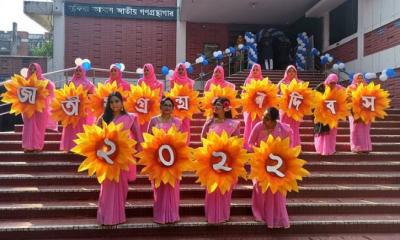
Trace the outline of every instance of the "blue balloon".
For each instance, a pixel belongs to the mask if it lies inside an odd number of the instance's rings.
[[[396,71],[392,68],[388,68],[386,71],[386,75],[390,78],[392,78],[396,76]]]
[[[193,68],[191,65],[187,70],[188,73],[191,74],[193,73]]]
[[[321,60],[321,64],[324,65],[328,63],[328,58],[327,57],[323,57]]]
[[[91,63],[89,62],[84,62],[83,61],[82,66],[85,70],[85,71],[89,71],[91,68]]]
[[[166,66],[162,66],[161,71],[163,75],[167,75],[169,71],[169,68]]]
[[[230,52],[232,55],[235,54],[236,50],[234,47],[229,47],[230,51]]]
[[[206,66],[207,64],[208,66],[208,61],[209,60],[205,59],[204,60],[202,63],[202,65]]]

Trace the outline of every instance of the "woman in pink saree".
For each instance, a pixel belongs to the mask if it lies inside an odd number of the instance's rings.
[[[354,120],[354,116],[349,116],[350,134],[350,146],[352,152],[361,153],[367,153],[372,151],[372,146],[370,134],[370,129],[371,125],[370,123],[366,124],[360,119]],[[348,93],[355,91],[360,84],[367,84],[363,77],[361,73],[358,73],[353,76],[352,84],[347,88]]]
[[[186,68],[184,64],[182,63],[181,63],[176,66],[173,76],[170,81],[171,90],[173,88],[175,84],[180,85],[185,85],[187,84],[192,90],[194,87],[194,80],[193,80],[188,77]],[[190,140],[190,129],[191,125],[190,120],[189,118],[186,118],[182,119],[182,131],[187,132],[188,134],[188,144]]]
[[[87,113],[87,117],[80,118],[76,126],[75,127],[71,124],[63,128],[60,146],[60,150],[68,152],[77,144],[73,141],[76,139],[78,133],[83,132],[83,125],[90,125],[94,123],[95,119],[89,110]],[[86,90],[88,94],[93,94],[95,90],[94,85],[86,77],[86,72],[84,68],[79,64],[75,69],[72,79],[67,84],[73,83],[77,87],[82,85],[84,90]]]
[[[130,84],[122,78],[122,72],[120,68],[116,64],[112,64],[110,67],[110,70],[109,79],[105,81],[106,84],[116,82],[118,87],[120,87],[125,91],[130,91]]]
[[[164,85],[161,81],[157,80],[154,69],[153,65],[149,63],[148,63],[144,65],[143,70],[144,76],[138,80],[138,85],[140,85],[143,83],[145,84],[153,90],[158,89],[159,89],[160,99],[160,101],[163,95]],[[145,123],[140,125],[141,134],[142,133],[147,132],[149,121]]]
[[[331,155],[335,153],[336,151],[336,142],[337,128],[329,129],[329,126],[324,126],[320,124],[319,126],[320,126],[319,130],[315,133],[314,138],[314,143],[317,154],[318,153],[322,155]],[[342,86],[338,84],[338,77],[337,75],[332,73],[328,75],[328,76],[324,82],[324,87],[328,86],[332,89],[338,88],[343,90]]]
[[[36,74],[37,79],[43,81],[48,80],[47,88],[49,91],[49,95],[46,99],[45,107],[42,112],[36,112],[29,118],[22,112],[22,118],[24,123],[22,133],[22,147],[26,153],[27,152],[42,151],[44,144],[45,132],[46,128],[50,128],[52,122],[50,118],[50,104],[54,96],[54,92],[55,86],[50,80],[43,78],[41,66],[37,63],[31,63],[28,69],[28,73],[26,79],[28,79],[34,74]]]
[[[260,117],[256,117],[256,119],[252,120],[251,115],[251,114],[247,112],[243,112],[243,116],[245,125],[244,134],[244,144],[245,148],[248,148],[248,142],[251,131],[255,125],[257,123],[261,121]],[[258,64],[254,64],[248,76],[245,81],[245,85],[250,84],[252,80],[253,81],[259,81],[263,79],[262,74],[261,66]]]
[[[206,121],[201,134],[202,138],[206,138],[209,132],[214,132],[219,135],[224,131],[230,136],[239,136],[240,132],[240,121],[232,119],[232,115],[230,107],[230,103],[228,99],[223,97],[215,99],[213,103],[214,113],[214,117]],[[229,220],[230,216],[230,211],[231,199],[233,187],[231,189],[223,194],[221,192],[218,187],[213,193],[208,193],[206,189],[205,204],[205,213],[208,223],[219,223],[224,222]]]
[[[300,125],[301,121],[297,121],[292,118],[287,116],[283,111],[280,111],[280,123],[284,123],[289,125],[293,132],[293,145],[296,146],[301,145],[300,134],[299,129],[300,131]],[[278,88],[280,92],[280,85],[283,84],[289,85],[290,83],[293,79],[298,82],[302,82],[303,81],[299,79],[297,75],[297,70],[294,65],[289,65],[286,69],[284,76],[284,77],[278,84]]]
[[[256,180],[253,181],[252,202],[252,209],[253,215],[256,221],[263,221],[267,224],[268,228],[289,228],[290,224],[286,207],[286,197],[279,192],[273,194],[270,189],[263,193],[262,192],[261,188]],[[249,142],[249,151],[252,151],[253,146],[259,147],[261,141],[266,141],[271,134],[273,137],[290,138],[291,147],[293,147],[292,136],[292,131],[288,125],[277,121],[279,117],[279,111],[275,108],[269,108],[264,114],[263,121],[256,124],[251,132]]]
[[[111,181],[107,179],[101,184],[98,204],[97,219],[97,223],[104,225],[114,225],[123,223],[126,221],[125,208],[125,204],[127,199],[128,189],[128,182],[136,179],[136,165],[130,165],[128,171],[121,170],[120,173],[119,182]],[[102,120],[108,124],[112,122],[116,124],[123,123],[123,130],[130,130],[130,137],[137,142],[136,148],[139,150],[142,139],[139,133],[139,129],[137,117],[133,114],[126,112],[123,107],[123,102],[122,95],[118,92],[114,92],[109,95],[103,116],[98,120],[98,125],[102,125]]]
[[[169,183],[165,184],[161,182],[160,186],[156,189],[153,182],[152,183],[154,195],[154,201],[153,210],[154,222],[162,224],[169,223],[173,223],[179,221],[179,212],[180,192],[179,194],[180,186],[179,188],[180,183],[178,179],[173,188]],[[178,129],[176,130],[182,131],[182,125],[181,120],[172,116],[174,105],[174,101],[170,98],[163,98],[160,105],[161,111],[161,115],[152,118],[149,124],[148,133],[152,133],[153,127],[167,131],[174,126]]]
[[[223,67],[218,65],[214,69],[212,77],[206,83],[204,89],[204,91],[209,91],[211,87],[211,85],[217,85],[223,88],[226,87],[230,87],[234,89],[235,89],[236,86],[232,83],[229,82],[225,80],[224,75],[224,71]]]

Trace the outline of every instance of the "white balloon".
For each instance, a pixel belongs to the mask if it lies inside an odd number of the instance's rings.
[[[388,78],[389,77],[385,74],[381,74],[379,78],[381,81],[386,81]]]
[[[191,63],[187,62],[184,63],[184,64],[186,68],[189,68],[191,65]]]
[[[218,51],[218,56],[223,54],[221,50]]]
[[[27,77],[28,73],[28,68],[23,68],[20,70],[20,74],[25,78]]]
[[[339,63],[339,69],[345,69],[345,64],[343,63]]]
[[[238,47],[239,51],[240,50],[245,46],[243,44],[239,44]]]
[[[168,75],[173,75],[174,71],[175,70],[169,70]]]
[[[339,65],[335,63],[332,68],[335,70],[338,70],[339,69]]]
[[[302,63],[305,63],[306,61],[303,57],[301,60]]]
[[[368,79],[373,79],[377,77],[376,73],[369,73],[371,72],[367,73],[366,72],[365,77]]]
[[[125,69],[125,65],[123,63],[119,63],[121,64],[121,68],[120,70],[122,73]]]
[[[197,58],[196,57],[195,62],[196,64],[201,63],[200,58],[201,57]]]
[[[308,33],[304,32],[302,33],[304,37],[307,37],[307,34]]]
[[[215,52],[214,50],[213,55],[215,59],[218,55],[218,52],[216,51]]]
[[[226,50],[225,48],[225,53],[228,54],[230,53],[230,49],[228,47]]]
[[[333,61],[333,57],[329,56],[328,59],[329,62],[332,62]]]
[[[388,74],[386,74],[387,70],[387,69],[384,69],[381,74],[386,75]]]
[[[199,57],[200,64],[201,63],[204,61],[204,57],[203,56]]]
[[[76,58],[75,60],[75,64],[76,66],[81,65],[83,60],[80,58]]]
[[[137,68],[136,71],[137,74],[143,74],[143,68]]]

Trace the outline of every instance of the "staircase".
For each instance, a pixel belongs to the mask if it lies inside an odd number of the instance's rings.
[[[152,188],[146,176],[139,175],[135,182],[131,183],[126,207],[127,223],[112,227],[99,226],[96,222],[96,214],[99,185],[94,177],[89,177],[84,173],[77,173],[77,169],[83,158],[75,155],[60,153],[58,149],[61,133],[47,132],[44,153],[26,153],[21,152],[21,125],[17,125],[14,132],[0,132],[0,239],[39,239],[52,238],[75,239],[97,239],[114,237],[121,239],[149,237],[156,238],[166,237],[177,238],[261,238],[271,236],[281,239],[339,239],[400,239],[400,109],[390,109],[388,118],[373,124],[371,131],[374,151],[368,155],[350,154],[348,122],[343,122],[339,124],[337,151],[336,155],[321,157],[314,152],[313,139],[313,126],[311,117],[306,117],[301,126],[302,152],[301,157],[309,162],[305,166],[312,174],[300,183],[300,193],[288,193],[287,204],[291,225],[289,229],[270,230],[262,223],[254,221],[251,212],[251,181],[240,180],[233,192],[231,212],[231,221],[223,224],[207,224],[204,215],[204,188],[195,183],[196,177],[191,173],[185,174],[181,183],[181,220],[178,224],[159,225],[152,222]],[[205,120],[201,114],[197,114],[192,122],[191,147],[200,147],[200,132]],[[302,72],[299,77],[314,86],[322,81],[325,76],[314,72]],[[249,72],[232,75],[228,80],[240,86]],[[273,82],[277,82],[283,75],[283,71],[271,71],[266,73]]]

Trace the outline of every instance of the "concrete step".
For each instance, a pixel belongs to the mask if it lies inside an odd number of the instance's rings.
[[[372,133],[371,137],[371,141],[375,143],[400,142],[400,135],[373,135]],[[17,141],[22,139],[22,133],[18,132],[17,133],[13,132],[8,132],[10,133],[6,133],[0,134],[0,141]],[[47,133],[45,137],[45,141],[60,141],[61,137],[61,133]],[[301,136],[301,140],[306,142],[310,142],[314,141],[314,134],[302,134]],[[337,139],[336,137],[337,142],[349,142],[350,140],[350,136],[348,135],[337,135]],[[191,133],[191,141],[196,141],[196,142],[200,141],[201,137],[199,132],[195,132]],[[241,129],[242,135],[240,136],[243,136],[244,128]]]
[[[317,171],[322,172],[338,171],[345,172],[377,172],[384,171],[388,172],[395,171],[400,171],[400,161],[364,161],[360,159],[361,161],[344,162],[338,161],[330,162],[332,161],[308,161],[305,166],[311,172]],[[70,161],[66,159],[63,161],[43,161],[39,162],[13,161],[4,161],[0,162],[0,174],[24,174],[47,173],[61,174],[62,172],[75,173],[81,161]],[[136,167],[140,170],[143,166],[139,165]]]
[[[373,142],[372,147],[373,151],[397,151],[400,147],[400,143],[392,143],[388,142],[382,143],[377,143]],[[0,151],[16,151],[22,149],[22,141],[0,141]],[[45,141],[44,150],[47,151],[55,151],[59,150],[60,145],[60,141]],[[302,141],[302,151],[314,151],[315,149],[314,142],[306,142]],[[339,141],[336,145],[336,151],[350,151],[350,147],[349,143],[339,143]],[[196,148],[203,146],[200,141],[191,141],[190,144],[191,147]]]
[[[99,185],[94,183],[93,185],[51,186],[17,187],[0,187],[0,202],[13,202],[29,200],[34,201],[83,200],[81,199],[92,200],[97,199],[99,194]],[[287,193],[290,198],[330,197],[356,198],[361,197],[369,198],[371,197],[380,198],[391,197],[396,198],[400,197],[400,184],[300,184],[299,193]],[[128,199],[148,199],[153,197],[153,191],[149,184],[130,184],[128,195]],[[197,184],[181,184],[180,189],[181,199],[192,198],[199,198],[204,197],[204,188]],[[247,184],[237,184],[233,192],[232,198],[251,198],[252,183]]]
[[[384,162],[389,161],[398,161],[400,158],[400,152],[372,152],[368,154],[359,154],[348,152],[337,152],[333,155],[329,156],[322,156],[318,154],[313,151],[304,151],[300,154],[300,158],[305,159],[310,162],[319,162],[323,161],[340,162],[349,162],[372,161],[379,161]],[[7,162],[14,161],[36,162],[53,161],[65,161],[82,162],[84,158],[78,155],[66,153],[59,151],[45,151],[37,153],[25,153],[22,151],[0,151],[0,162],[7,161]]]
[[[76,185],[78,188],[80,185],[97,184],[96,178],[93,176],[87,176],[87,173],[77,173],[77,166],[74,167],[76,168],[71,171],[66,170],[57,172],[56,171],[50,172],[32,172],[26,173],[4,172],[0,173],[0,186],[6,187],[13,186],[20,187],[51,186]],[[302,184],[395,184],[400,183],[400,173],[393,170],[391,171],[312,171],[309,176],[303,179]],[[196,184],[197,176],[193,173],[185,173],[181,181],[181,184]],[[144,175],[138,174],[136,181],[133,183],[134,185],[141,184],[145,185],[149,183],[148,177]],[[239,179],[239,184],[250,184],[251,180]],[[139,173],[144,166],[138,166],[138,171]],[[304,167],[309,170],[308,166]],[[249,165],[246,169],[250,169]]]
[[[400,198],[372,198],[367,200],[362,198],[297,198],[295,199],[287,199],[287,208],[290,216],[299,215],[359,214],[400,214]],[[40,219],[44,217],[51,218],[95,218],[97,210],[98,201],[82,200],[80,201],[47,201],[11,203],[0,203],[0,220],[13,219]],[[142,200],[129,200],[126,204],[126,215],[128,218],[137,216],[148,217],[153,217],[153,199],[144,199]],[[200,217],[204,215],[204,198],[197,199],[184,199],[180,201],[180,208],[179,212],[181,217],[196,216]],[[251,199],[239,198],[237,199],[232,199],[231,208],[231,216],[252,216],[251,205]]]
[[[252,216],[235,216],[231,217],[230,221],[222,224],[208,224],[203,217],[182,217],[180,222],[164,226],[153,223],[151,217],[132,217],[128,218],[126,223],[111,228],[97,225],[95,218],[49,218],[26,220],[27,219],[6,220],[0,222],[0,231],[5,239],[38,238],[48,238],[52,239],[61,237],[66,238],[73,238],[85,236],[85,238],[110,238],[131,236],[140,237],[148,237],[157,238],[161,237],[188,238],[195,237],[199,238],[220,237],[238,238],[238,236],[245,236],[249,238],[253,238],[263,236],[283,237],[288,234],[297,234],[301,233],[316,234],[339,233],[343,234],[350,233],[360,233],[368,235],[370,233],[384,233],[387,239],[394,239],[393,236],[398,236],[400,227],[400,214],[349,214],[345,215],[330,215],[326,216],[314,215],[296,215],[290,216],[291,228],[283,230],[272,230],[267,228],[264,223],[254,221]]]

